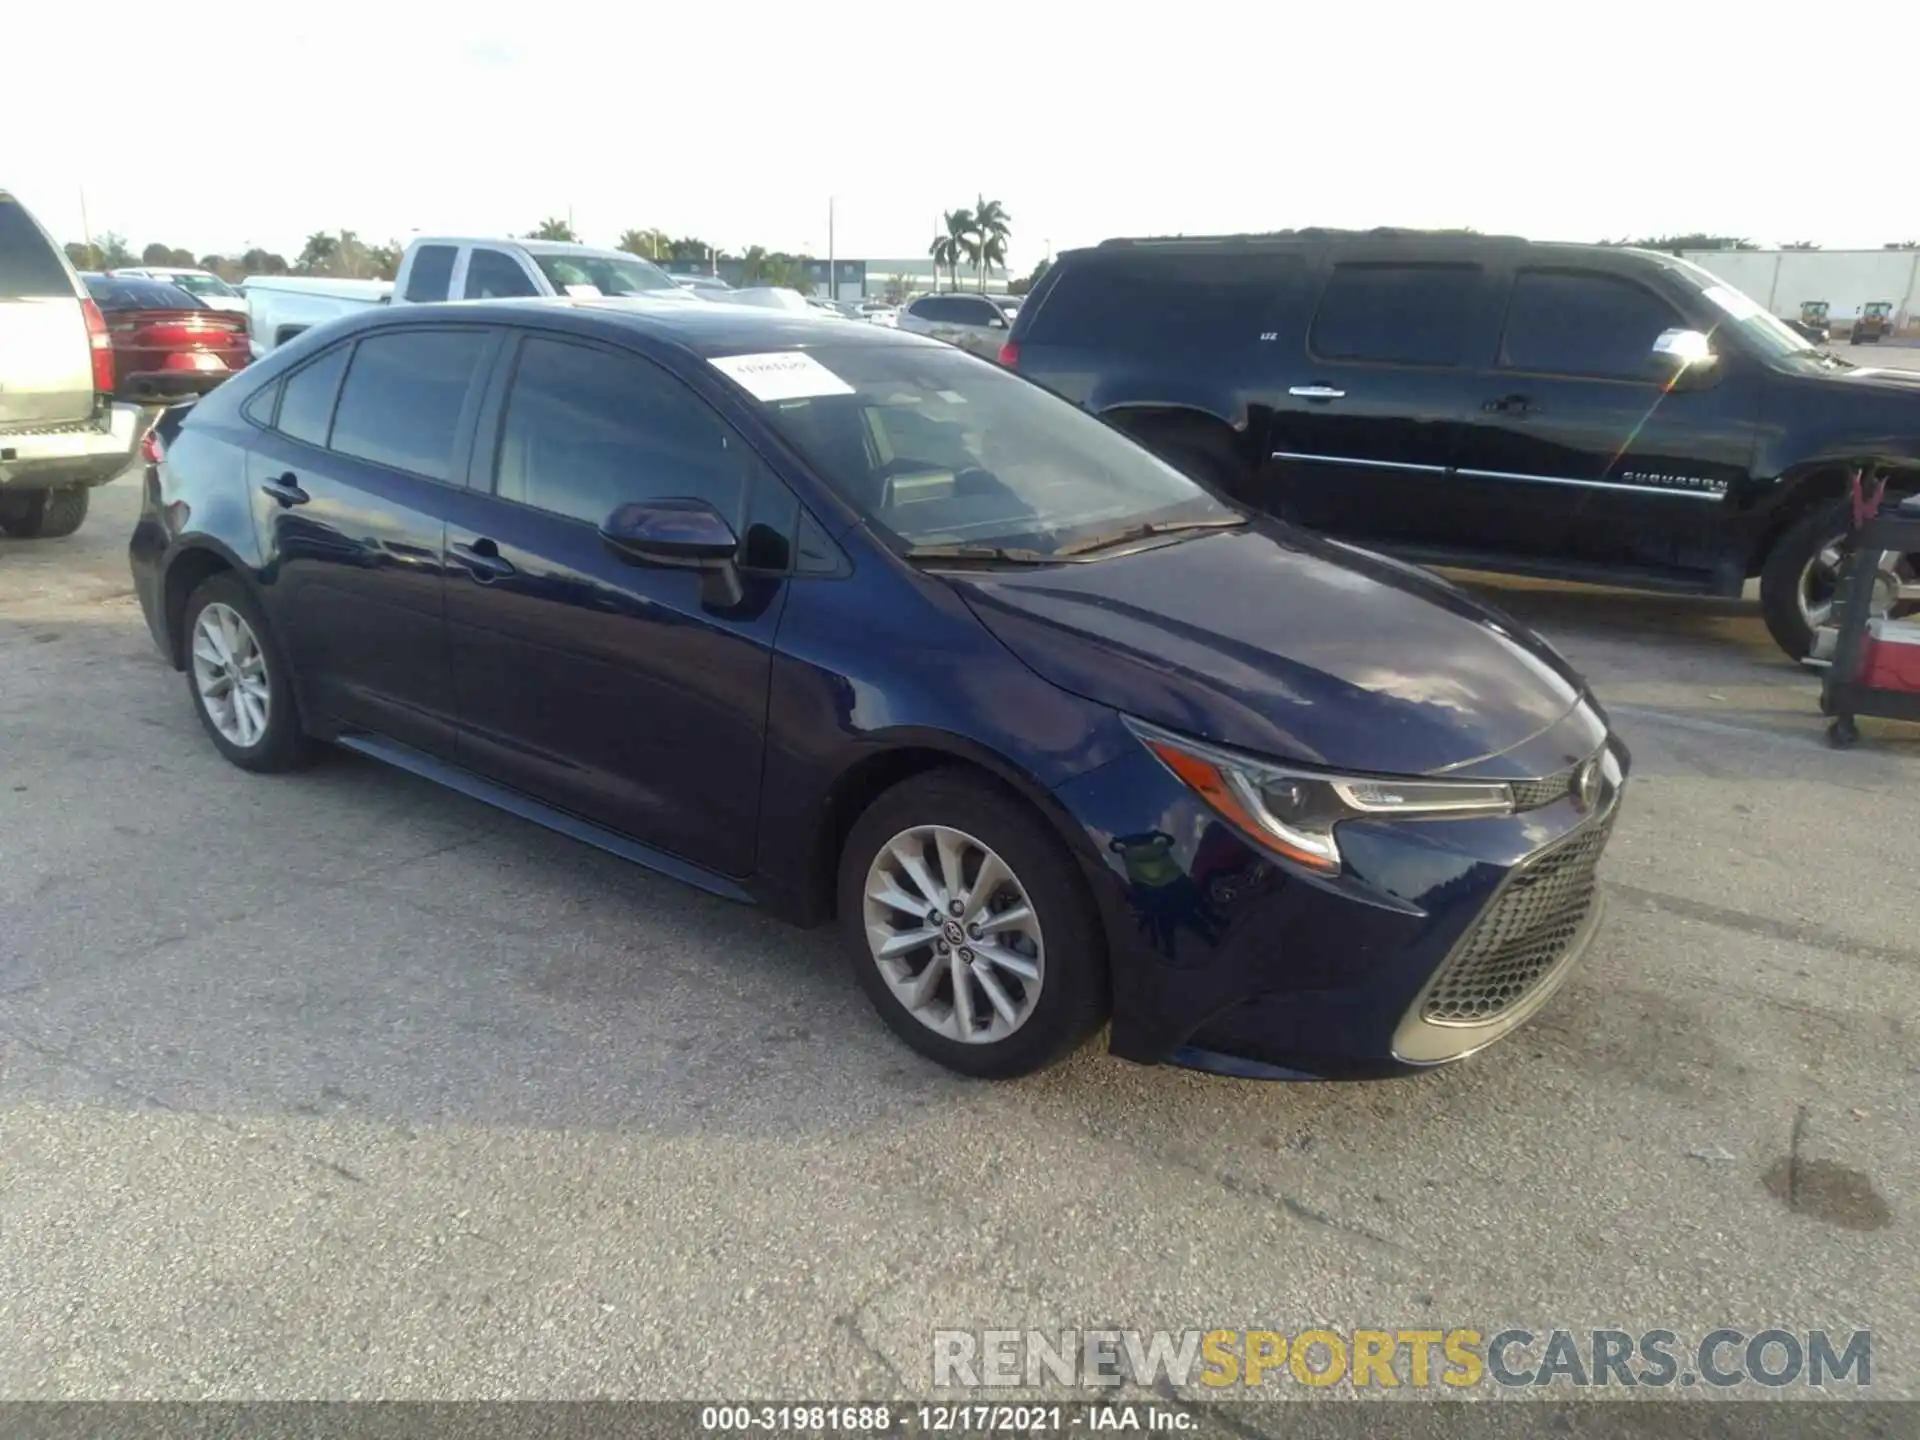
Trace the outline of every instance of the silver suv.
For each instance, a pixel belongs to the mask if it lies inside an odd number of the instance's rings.
[[[1011,321],[1004,303],[992,297],[959,293],[939,293],[920,296],[898,313],[897,328],[942,339],[989,359],[997,359],[1008,336]]]
[[[86,516],[90,488],[113,479],[131,463],[145,427],[139,406],[112,403],[115,379],[112,343],[103,316],[86,294],[65,255],[26,209],[7,192],[0,189],[0,533],[17,538],[50,538],[73,534]]]

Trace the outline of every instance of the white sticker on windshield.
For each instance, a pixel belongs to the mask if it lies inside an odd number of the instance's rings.
[[[603,298],[602,292],[598,286],[588,283],[581,284],[569,284],[564,287],[565,292],[568,296],[580,298]]]
[[[950,390],[943,390],[936,393],[942,400],[954,404],[962,404],[966,403],[965,397],[958,392]]]
[[[855,393],[854,388],[805,351],[788,351],[711,358],[710,363],[761,401],[778,401]]]
[[[1745,320],[1766,312],[1763,307],[1743,293],[1724,286],[1711,286],[1704,291],[1705,297],[1736,320]]]

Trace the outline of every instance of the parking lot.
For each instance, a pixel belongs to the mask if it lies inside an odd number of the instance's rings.
[[[1411,1082],[1273,1086],[1128,1066],[1091,1050],[1043,1077],[1000,1087],[955,1080],[893,1041],[858,992],[830,933],[794,931],[400,774],[343,753],[291,779],[248,776],[216,755],[142,625],[125,564],[138,490],[123,476],[71,541],[0,543],[0,1386],[5,1397],[891,1397],[928,1393],[933,1327],[1593,1328],[1872,1328],[1874,1394],[1916,1397],[1920,1072],[1919,730],[1865,720],[1858,750],[1826,748],[1814,674],[1783,662],[1751,603],[1678,600],[1512,581],[1482,587],[1585,669],[1635,755],[1635,777],[1605,869],[1609,921],[1578,972],[1528,1028],[1471,1062]],[[1920,350],[1885,347],[1856,358],[1920,366]]]

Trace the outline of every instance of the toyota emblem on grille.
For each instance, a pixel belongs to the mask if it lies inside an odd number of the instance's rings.
[[[1575,774],[1572,787],[1572,795],[1576,805],[1582,812],[1591,812],[1601,799],[1602,780],[1600,760],[1596,757],[1584,763]]]

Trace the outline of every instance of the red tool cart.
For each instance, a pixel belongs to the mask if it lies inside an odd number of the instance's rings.
[[[1892,595],[1875,593],[1889,588],[1889,573],[1881,564],[1882,554],[1905,555],[1920,553],[1920,495],[1882,509],[1886,481],[1864,465],[1852,475],[1854,534],[1834,602],[1832,636],[1820,635],[1816,653],[1831,645],[1832,660],[1822,682],[1821,712],[1833,718],[1827,732],[1830,745],[1844,749],[1858,741],[1857,716],[1873,716],[1920,723],[1920,619],[1895,619],[1873,613],[1899,602],[1897,580]]]

